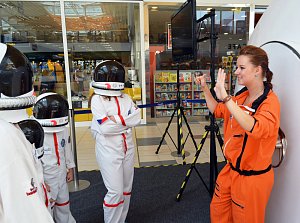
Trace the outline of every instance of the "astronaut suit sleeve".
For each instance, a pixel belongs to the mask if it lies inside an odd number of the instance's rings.
[[[122,124],[124,126],[130,127],[130,128],[138,125],[139,123],[140,125],[141,117],[141,111],[131,99],[130,100],[131,105],[129,110],[127,114],[123,115],[114,115],[114,117],[116,121],[118,124]]]
[[[66,143],[67,141],[65,148],[65,155],[66,165],[67,169],[70,169],[75,167],[74,157],[73,152],[71,146],[71,140],[69,132],[69,130],[66,126],[66,131],[65,129],[66,135],[66,140],[67,138]]]
[[[105,135],[113,135],[123,133],[127,131],[130,128],[140,123],[140,109],[133,106],[129,109],[128,114],[124,115],[113,115],[116,121],[116,123],[113,121],[109,119],[107,112],[100,98],[101,97],[94,96],[92,99],[91,107],[94,118],[98,123],[100,132]]]

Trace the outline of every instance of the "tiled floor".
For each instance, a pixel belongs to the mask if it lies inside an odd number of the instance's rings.
[[[173,119],[173,123],[171,123],[166,135],[157,154],[156,153],[157,150],[163,135],[167,127],[169,119],[167,118],[161,118],[159,119],[148,119],[148,124],[144,125],[140,125],[134,128],[134,135],[136,147],[135,164],[136,167],[160,165],[169,165],[178,163],[181,164],[183,160],[177,153],[176,144],[177,146],[177,128],[176,119]],[[77,153],[78,171],[99,169],[95,157],[95,142],[90,132],[89,126],[84,127],[76,127],[76,139],[77,145],[76,147]],[[200,120],[200,118],[189,118],[188,123],[197,145],[198,146],[205,131],[205,126],[209,124],[207,121]],[[191,163],[194,159],[196,148],[190,136],[186,139],[188,132],[187,126],[184,122],[183,127],[184,142],[186,141],[184,148],[186,155],[186,162]],[[197,160],[200,163],[209,162],[210,141],[209,134],[201,152]],[[224,160],[218,141],[216,140],[216,146],[218,161],[222,161]],[[222,134],[222,127],[221,132]]]

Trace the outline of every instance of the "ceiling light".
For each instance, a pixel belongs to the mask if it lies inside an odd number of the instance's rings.
[[[227,7],[250,7],[250,4],[225,4],[222,6]]]
[[[154,9],[158,9],[158,7],[157,6],[153,6],[150,8]]]

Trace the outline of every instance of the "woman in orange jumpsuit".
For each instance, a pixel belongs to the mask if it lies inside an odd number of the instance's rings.
[[[219,174],[216,182],[214,195],[210,207],[211,223],[218,223],[232,222],[241,223],[264,223],[265,211],[272,188],[274,180],[274,173],[271,167],[272,157],[276,144],[280,122],[280,106],[278,98],[272,90],[272,86],[271,81],[273,74],[268,67],[268,58],[266,52],[260,48],[253,46],[245,46],[240,52],[237,62],[237,69],[235,73],[238,79],[238,84],[246,86],[234,96],[228,95],[224,87],[226,73],[225,74],[223,69],[219,69],[217,80],[214,89],[217,97],[221,102],[215,100],[206,84],[205,76],[198,77],[196,81],[200,84],[204,92],[208,108],[218,118],[224,118],[224,143],[223,152],[227,160],[227,164]]]

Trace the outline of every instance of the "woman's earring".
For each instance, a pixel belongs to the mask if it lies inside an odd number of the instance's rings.
[[[258,76],[256,73],[255,75],[256,79]]]

